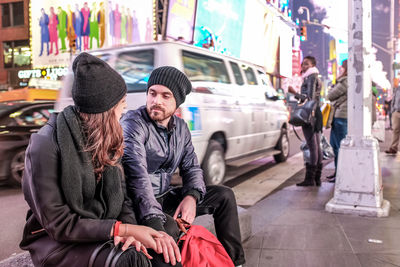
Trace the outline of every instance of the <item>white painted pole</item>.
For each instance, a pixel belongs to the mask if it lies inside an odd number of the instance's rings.
[[[370,56],[372,42],[371,37],[371,0],[349,0],[348,10],[349,14],[349,47],[348,70],[348,134],[341,144],[339,152],[335,191],[334,196],[326,205],[326,210],[335,213],[355,214],[380,217],[389,215],[390,202],[383,200],[382,181],[379,158],[379,145],[377,140],[371,136],[372,121],[371,117],[372,105],[371,93]]]

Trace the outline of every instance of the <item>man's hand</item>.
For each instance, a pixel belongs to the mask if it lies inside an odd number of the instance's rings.
[[[162,237],[155,238],[157,246],[157,249],[155,250],[158,254],[163,253],[165,262],[167,263],[171,262],[171,265],[175,265],[177,261],[181,263],[181,257],[179,249],[175,241],[171,236],[166,233],[162,231],[157,232],[160,233]]]
[[[176,221],[180,213],[182,219],[191,224],[192,224],[195,218],[196,214],[196,200],[193,196],[187,195],[181,202],[177,208],[177,209],[173,217]]]

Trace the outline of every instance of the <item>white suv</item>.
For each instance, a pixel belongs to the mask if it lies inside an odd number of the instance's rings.
[[[117,48],[97,50],[90,52],[104,60],[120,73],[126,82],[128,90],[127,102],[129,109],[135,109],[146,104],[146,84],[152,69],[167,65],[176,67],[186,73],[193,85],[193,89],[176,113],[186,121],[192,134],[192,142],[204,172],[206,184],[219,184],[223,182],[226,170],[226,165],[240,166],[256,159],[273,155],[276,162],[286,161],[289,153],[289,141],[287,133],[288,121],[288,111],[283,101],[278,99],[276,91],[272,86],[268,77],[259,66],[230,57],[215,53],[205,49],[192,46],[177,42],[158,42]],[[71,91],[73,76],[70,72],[64,80],[64,84],[56,105],[56,110],[62,110],[65,106],[72,104]]]

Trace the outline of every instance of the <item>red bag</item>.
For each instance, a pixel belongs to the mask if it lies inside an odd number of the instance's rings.
[[[181,262],[183,267],[235,267],[231,259],[222,245],[216,237],[204,227],[199,225],[190,225],[181,219],[177,219],[178,226],[185,234],[178,240],[178,244],[183,243],[181,251],[182,260]]]

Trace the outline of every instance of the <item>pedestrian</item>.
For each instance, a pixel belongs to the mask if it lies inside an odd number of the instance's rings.
[[[170,260],[166,259],[167,263],[180,255],[171,249],[176,246],[175,241],[177,237],[175,229],[169,229],[170,222],[179,217],[190,223],[198,216],[205,214],[213,214],[217,236],[235,265],[239,266],[245,262],[244,253],[241,242],[236,200],[232,190],[224,186],[205,186],[203,176],[191,139],[191,134],[185,121],[174,114],[177,108],[185,101],[186,95],[191,92],[192,86],[186,75],[174,67],[164,66],[152,71],[147,84],[147,96],[146,105],[136,110],[128,111],[121,121],[124,133],[125,147],[123,161],[126,177],[128,194],[133,200],[134,207],[138,212],[139,223],[149,226],[165,235],[165,242],[171,246]],[[178,167],[184,186],[172,188],[170,185],[172,177]]]
[[[302,101],[313,100],[317,102],[316,108],[314,112],[313,124],[302,126],[302,130],[308,147],[310,151],[310,161],[306,165],[306,172],[304,181],[296,185],[299,186],[321,186],[322,161],[323,158],[322,151],[320,144],[320,135],[322,131],[322,115],[319,104],[320,94],[322,84],[319,78],[319,72],[316,66],[316,59],[312,56],[306,56],[303,60],[301,66],[301,70],[303,82],[302,82],[300,94],[294,91],[293,87],[288,88],[290,92],[295,93],[295,97]]]
[[[386,130],[392,130],[392,120],[391,103],[392,99],[390,98],[386,98],[384,103],[385,119],[385,125],[386,123],[387,116],[389,119],[389,127],[386,128]]]
[[[399,86],[394,89],[391,106],[392,118],[392,124],[393,128],[392,137],[392,141],[390,147],[385,152],[388,154],[393,154],[393,155],[397,154],[399,142],[400,134],[400,88]]]
[[[347,71],[347,60],[343,60],[341,68],[341,72],[337,80],[335,85],[329,92],[327,97],[332,103],[333,112],[334,112],[331,128],[330,139],[330,143],[333,149],[335,157],[334,159],[335,167],[335,171],[331,176],[327,176],[328,182],[335,182],[336,172],[337,168],[338,154],[341,140],[344,139],[347,134],[347,94],[348,90]]]
[[[111,246],[105,247],[96,254],[91,254],[107,241],[113,240],[115,244],[123,243],[122,253],[115,266],[151,266],[150,261],[145,257],[146,248],[157,249],[156,239],[162,236],[150,227],[137,225],[131,203],[126,193],[122,166],[120,160],[123,153],[123,135],[119,120],[126,105],[126,86],[123,78],[103,61],[86,53],[82,53],[73,61],[74,80],[72,90],[74,105],[66,107],[61,113],[52,115],[49,121],[37,134],[33,134],[26,152],[26,160],[22,186],[25,198],[29,206],[26,223],[20,247],[25,250],[29,250],[34,266],[87,266],[93,255],[94,266],[104,266],[109,255],[113,255],[114,251]],[[135,249],[127,249],[131,244]]]

